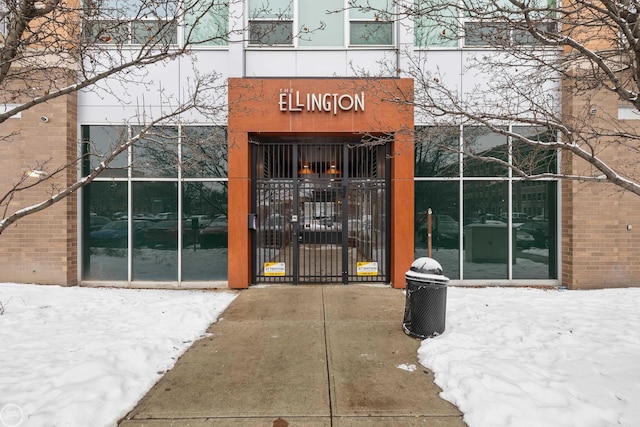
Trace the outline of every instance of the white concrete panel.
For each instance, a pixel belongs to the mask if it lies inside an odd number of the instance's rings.
[[[557,75],[550,73],[546,66],[541,68],[538,61],[529,60],[516,58],[505,53],[486,51],[463,51],[463,70],[462,87],[463,101],[478,111],[485,111],[495,114],[512,117],[516,116],[531,115],[532,104],[536,103],[539,107],[534,107],[538,112],[543,111],[547,113],[559,112],[560,106],[560,82]]]
[[[249,50],[245,51],[245,58],[246,63],[245,68],[246,77],[277,77],[282,76],[291,77],[296,76],[296,56],[295,51],[291,50],[287,51],[271,50]]]
[[[298,50],[296,57],[296,77],[342,77],[348,75],[348,65],[346,60],[347,54],[345,50],[318,51],[314,50]]]
[[[351,50],[347,51],[346,65],[348,68],[347,75],[357,77],[365,74],[369,76],[392,77],[398,77],[397,71],[398,69],[398,57],[396,51],[391,50],[360,49],[362,50]]]
[[[194,93],[196,80],[206,77],[215,71],[218,79],[208,79],[208,85],[201,89],[200,97],[204,106],[211,107],[218,103],[218,109],[223,108],[226,101],[226,81],[228,74],[228,53],[223,50],[215,51],[196,51],[179,59],[146,66],[141,69],[132,69],[124,76],[116,76],[103,80],[93,87],[79,93],[78,106],[79,123],[114,123],[146,121],[169,113]],[[212,119],[195,112],[191,112],[184,117],[209,123]]]
[[[462,65],[462,53],[457,50],[416,50],[410,60],[404,60],[403,63],[408,65],[404,76],[414,78],[414,88],[417,105],[429,105],[433,103],[440,105],[446,104],[449,96],[457,98],[461,96],[463,74]],[[428,124],[437,121],[443,121],[451,119],[432,115],[426,109],[415,108],[415,124]]]

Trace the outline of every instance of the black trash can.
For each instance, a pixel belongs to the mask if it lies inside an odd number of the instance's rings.
[[[403,329],[406,334],[413,337],[423,339],[437,336],[443,333],[445,329],[446,305],[446,296],[449,279],[443,275],[442,267],[436,260],[426,257],[415,259],[406,275],[406,294],[405,311],[403,323]]]

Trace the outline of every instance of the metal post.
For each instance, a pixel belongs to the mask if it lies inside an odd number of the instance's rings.
[[[427,256],[431,258],[432,256],[432,209],[428,207],[427,224],[427,239],[428,251]]]

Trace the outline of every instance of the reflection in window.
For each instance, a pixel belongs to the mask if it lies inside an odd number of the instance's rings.
[[[540,146],[536,146],[520,140],[514,137],[512,143],[512,161],[514,166],[526,173],[530,175],[546,173],[557,173],[557,153],[556,149],[551,149]],[[537,142],[545,143],[557,140],[554,135],[547,127],[536,127],[514,126],[512,130],[515,134],[521,135],[534,144]]]
[[[510,43],[510,30],[506,23],[496,22],[472,22],[474,21],[464,23],[464,31],[465,37],[464,41],[466,46],[508,46]]]
[[[414,175],[420,177],[443,176],[454,177],[459,175],[459,155],[460,133],[459,127],[442,126],[432,127],[425,126],[416,128],[415,137],[415,164]]]
[[[83,27],[83,38],[88,43],[98,43],[124,45],[129,44],[154,44],[165,45],[177,43],[177,26],[176,16],[178,12],[178,5],[176,1],[154,0],[133,1],[89,0],[84,2],[84,12],[89,19]]]
[[[464,247],[463,278],[468,279],[507,279],[509,254],[508,249],[508,227],[506,222],[502,220],[508,211],[508,181],[468,181],[463,184],[464,222]]]
[[[82,126],[83,152],[85,156],[85,160],[83,164],[83,174],[89,174],[91,170],[97,167],[120,145],[128,141],[128,129],[124,126]],[[101,176],[106,177],[127,177],[127,150],[124,150],[107,165],[107,169],[103,172]]]
[[[272,0],[268,3],[261,0],[249,0],[249,45],[293,45],[293,4],[292,0]]]
[[[414,15],[414,23],[415,45],[421,47],[458,47],[458,9],[445,0],[437,3],[433,2],[426,2],[419,0],[414,0],[414,7],[416,12]]]
[[[451,279],[460,279],[459,267],[460,245],[459,241],[460,233],[459,208],[459,182],[446,181],[448,182],[434,181],[432,182],[415,182],[415,257],[427,256],[427,234],[428,210],[432,209],[432,257],[441,264],[445,275]]]
[[[227,177],[228,162],[227,153],[227,139],[226,128],[220,127],[189,126],[182,129],[182,160],[183,176],[192,178],[197,177],[214,177],[218,178]]]
[[[350,26],[350,45],[393,45],[393,22],[357,21],[351,21]]]
[[[513,183],[512,203],[513,207],[512,220],[513,226],[516,231],[517,259],[513,269],[513,279],[552,279],[557,278],[556,266],[557,262],[557,244],[556,239],[557,217],[556,213],[557,187],[557,181],[522,181]]]
[[[477,177],[507,176],[508,172],[508,168],[496,162],[486,160],[486,158],[493,158],[507,162],[508,160],[508,137],[491,131],[488,128],[471,126],[466,126],[463,130],[463,149],[465,154],[463,175]],[[478,156],[483,158],[474,157]]]
[[[391,3],[386,0],[349,0],[350,40],[350,45],[393,45],[393,21],[392,23],[393,10],[387,9],[393,7]]]
[[[178,163],[178,132],[176,127],[155,127],[145,132],[145,136],[133,145],[133,154],[132,158],[133,168],[133,176],[138,177],[177,177]],[[133,133],[140,132],[135,127]]]
[[[169,280],[176,281],[178,277],[178,231],[177,182],[133,182],[133,219],[140,221],[149,221],[153,223],[144,229],[140,236],[142,248],[133,252],[133,268],[132,275],[134,280]],[[184,244],[189,243],[187,235]]]
[[[226,182],[188,182],[183,184],[183,208],[185,213],[186,233],[193,233],[196,244],[185,249],[182,254],[182,281],[198,281],[227,280],[228,232],[228,216],[227,205],[228,195]]]
[[[127,187],[126,182],[94,182],[84,188],[83,199],[84,204],[83,215],[83,248],[82,259],[84,280],[127,280],[127,258],[128,236],[127,205]]]
[[[215,1],[204,2],[197,0],[187,0],[185,22],[185,43],[200,45],[218,46],[227,44],[229,5],[228,1],[214,0]]]
[[[128,280],[129,276],[135,281],[179,281],[178,259],[182,251],[183,280],[226,280],[226,238],[205,242],[202,248],[200,231],[214,221],[219,224],[227,216],[227,168],[226,127],[193,127],[156,127],[132,147],[132,179],[128,177],[126,152],[117,158],[111,166],[120,166],[120,169],[110,169],[83,190],[82,229],[82,268],[84,280]],[[83,172],[104,159],[99,152],[111,152],[112,146],[136,131],[123,126],[82,126],[84,158]],[[178,201],[179,194],[178,175],[182,166],[183,174],[182,213]],[[214,251],[206,262],[200,256],[201,248]],[[129,258],[132,260],[132,272],[128,273]],[[120,175],[113,177],[112,170],[120,171]],[[159,177],[163,180],[151,180],[147,177]]]

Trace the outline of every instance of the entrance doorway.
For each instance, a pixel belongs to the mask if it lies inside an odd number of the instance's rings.
[[[252,283],[308,283],[389,282],[390,251],[388,237],[390,229],[389,220],[390,195],[388,191],[389,183],[389,144],[374,144],[363,142],[362,136],[277,136],[251,135],[253,169],[252,190],[252,207],[256,221],[251,218],[252,238]]]

